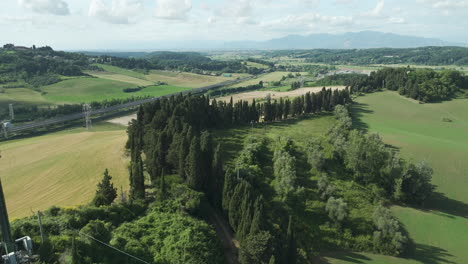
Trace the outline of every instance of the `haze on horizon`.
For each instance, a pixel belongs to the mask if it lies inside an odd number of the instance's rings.
[[[334,34],[368,30],[423,37],[435,38],[452,42],[468,43],[468,35],[465,30],[468,26],[468,0],[368,0],[364,1],[352,0],[294,0],[288,1],[266,0],[99,0],[9,0],[0,2],[0,22],[1,42],[27,46],[38,45],[48,45],[58,49],[70,50],[99,49],[133,50],[155,48],[162,43],[200,41],[241,41],[246,40],[261,41],[293,34],[329,33]]]

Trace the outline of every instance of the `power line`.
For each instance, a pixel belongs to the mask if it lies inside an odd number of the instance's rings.
[[[78,233],[96,241],[108,247],[117,251],[130,257],[139,261],[148,264],[152,264],[146,261],[139,258],[121,250],[110,245],[91,236],[80,231],[78,231]]]
[[[69,223],[67,225],[69,229],[73,230],[79,234],[85,236],[98,242],[104,245],[121,253],[127,256],[146,264],[151,264],[151,263],[132,255],[124,251],[110,245],[96,238],[95,238],[88,234],[84,233],[81,231],[71,227]],[[56,219],[52,219],[55,223],[60,224]]]

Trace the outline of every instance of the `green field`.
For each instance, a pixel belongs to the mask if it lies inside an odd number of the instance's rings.
[[[421,208],[411,208],[396,206],[391,209],[403,223],[415,245],[413,250],[408,257],[422,263],[468,263],[468,257],[468,162],[468,99],[457,99],[447,102],[432,104],[422,104],[401,96],[394,92],[385,91],[367,95],[357,98],[353,109],[354,123],[358,128],[372,132],[378,132],[383,138],[385,142],[400,149],[402,156],[415,160],[427,160],[434,170],[433,183],[437,186],[435,195]],[[408,263],[406,259],[383,262],[382,258],[367,254],[361,254],[362,258],[345,262],[334,258],[329,259],[330,263]],[[443,118],[452,120],[452,122],[444,122]]]
[[[42,88],[42,90],[48,93],[44,96],[48,101],[59,103],[75,103],[97,101],[101,101],[106,99],[121,98],[127,98],[133,96],[158,96],[192,89],[187,87],[180,87],[168,85],[156,86],[149,86],[137,92],[129,93],[122,92],[123,88],[136,87],[137,85],[126,83],[119,81],[110,80],[98,78],[78,78],[63,81],[52,85],[47,86]]]
[[[234,155],[238,153],[242,149],[245,138],[250,135],[261,137],[265,136],[274,141],[279,136],[288,137],[298,142],[304,142],[312,136],[321,136],[334,124],[335,120],[333,115],[323,115],[315,115],[311,117],[304,117],[297,119],[290,119],[285,121],[268,124],[259,124],[252,126],[254,127],[248,126],[223,130],[215,130],[215,135],[223,145],[223,147],[228,153],[227,161]]]
[[[5,105],[12,103],[18,105],[29,105],[45,106],[68,103],[79,103],[95,101],[100,101],[108,99],[121,99],[140,96],[159,96],[167,94],[176,93],[192,89],[248,76],[250,74],[234,74],[230,77],[203,75],[191,73],[153,70],[146,73],[139,71],[130,70],[108,65],[95,64],[106,71],[96,71],[86,72],[93,77],[62,77],[63,81],[50,85],[41,87],[34,89],[29,87],[23,88],[1,88],[0,95],[0,104]],[[125,88],[133,88],[138,86],[144,86],[147,87],[137,92],[127,93],[121,91]],[[168,85],[155,85],[159,82],[163,82]]]
[[[113,180],[115,187],[128,189],[128,174],[127,167],[128,159],[124,153],[124,146],[127,139],[125,127],[104,123],[95,125],[92,132],[88,132],[81,128],[76,128],[56,133],[35,137],[4,142],[0,143],[1,156],[0,163],[0,173],[6,198],[9,215],[11,219],[27,216],[38,210],[44,210],[54,205],[61,206],[73,206],[90,202],[95,193],[97,182],[101,179],[104,169],[108,168]]]
[[[0,104],[7,104],[12,103],[17,104],[40,105],[44,105],[53,104],[52,102],[48,102],[47,99],[42,96],[40,92],[31,89],[25,88],[7,88],[9,89],[4,89],[5,93],[0,93]]]
[[[92,74],[100,77],[122,81],[137,84],[143,82],[148,82],[153,83],[160,82],[164,82],[170,85],[183,87],[196,88],[210,85],[247,76],[250,74],[234,74],[230,77],[216,76],[196,74],[194,73],[170,71],[155,70],[151,70],[146,73],[139,72],[108,65],[98,64],[96,65],[102,68],[107,72],[96,72]],[[108,76],[104,75],[108,74]]]

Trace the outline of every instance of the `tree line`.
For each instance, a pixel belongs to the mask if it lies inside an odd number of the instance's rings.
[[[419,47],[417,48],[385,48],[363,49],[325,49],[303,50],[287,50],[268,53],[267,56],[277,57],[288,56],[296,58],[303,58],[307,62],[311,63],[340,64],[353,64],[358,65],[381,64],[405,64],[428,65],[468,65],[468,48],[464,47]]]
[[[178,175],[190,188],[205,193],[211,203],[225,212],[231,226],[244,246],[240,258],[243,263],[262,263],[253,260],[269,261],[273,256],[274,241],[280,241],[289,234],[282,234],[282,238],[277,236],[266,226],[262,211],[264,207],[261,196],[255,194],[259,178],[254,175],[259,172],[258,154],[262,144],[253,142],[246,145],[246,150],[239,157],[239,173],[243,176],[241,181],[236,180],[236,172],[229,168],[225,171],[221,146],[215,142],[209,130],[224,127],[229,127],[260,122],[271,122],[309,113],[317,113],[330,110],[339,103],[350,102],[349,90],[335,91],[324,89],[320,92],[301,96],[291,102],[289,99],[269,100],[263,103],[241,101],[234,103],[232,99],[228,102],[212,100],[204,95],[180,95],[166,98],[141,106],[137,115],[128,128],[129,138],[127,144],[131,158],[130,167],[130,199],[145,199],[145,171],[149,174],[149,178],[153,184],[161,182],[165,173]],[[289,172],[279,168],[290,163],[280,161],[282,154],[278,154],[278,178],[288,183]],[[293,184],[280,195],[286,197],[292,196],[289,192]],[[260,257],[255,250],[264,250]],[[293,236],[290,229],[289,237]],[[146,159],[142,159],[143,153]]]
[[[453,97],[460,91],[468,89],[468,77],[464,76],[461,72],[454,70],[449,70],[437,71],[430,69],[419,69],[406,67],[400,68],[384,68],[372,73],[366,78],[356,78],[350,86],[353,92],[370,92],[386,88],[390,90],[397,91],[402,95],[424,102],[434,102],[447,100]]]

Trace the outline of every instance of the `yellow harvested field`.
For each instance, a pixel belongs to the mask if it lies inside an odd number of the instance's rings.
[[[203,75],[191,73],[152,70],[144,77],[148,80],[155,82],[159,81],[167,83],[173,86],[183,87],[196,88],[219,83],[226,81],[233,80],[239,77],[241,78],[249,75],[247,74],[234,74],[230,77],[216,76]]]
[[[123,82],[140,86],[146,86],[153,85],[156,83],[151,81],[121,74],[116,73],[104,72],[88,72],[88,74],[92,75],[92,76],[100,78],[105,79]]]
[[[287,76],[290,72],[286,72],[276,71],[278,72],[273,72],[261,75],[256,77],[256,78],[235,84],[229,87],[243,87],[245,86],[258,84],[261,80],[262,82],[267,83],[273,81],[279,81],[281,80],[283,76]],[[301,72],[302,75],[306,75],[308,73],[304,72]]]
[[[238,101],[242,100],[247,101],[251,101],[254,99],[264,99],[269,93],[272,99],[278,99],[282,97],[284,98],[289,97],[296,97],[307,93],[308,92],[314,93],[320,91],[324,87],[305,87],[294,90],[285,92],[271,91],[255,91],[242,93],[216,98],[216,100],[221,101],[229,101],[232,96],[234,101]],[[345,86],[335,86],[331,87],[326,87],[327,89],[331,88],[333,90],[337,90],[335,89],[341,90],[345,88]]]
[[[1,143],[0,173],[10,218],[17,218],[27,216],[38,210],[44,210],[54,205],[68,207],[88,203],[94,198],[97,183],[101,180],[104,170],[108,168],[115,187],[127,189],[129,185],[127,164],[128,160],[124,152],[124,148],[127,137],[124,129],[110,131],[86,132],[81,128],[71,133],[57,133],[31,138]]]

